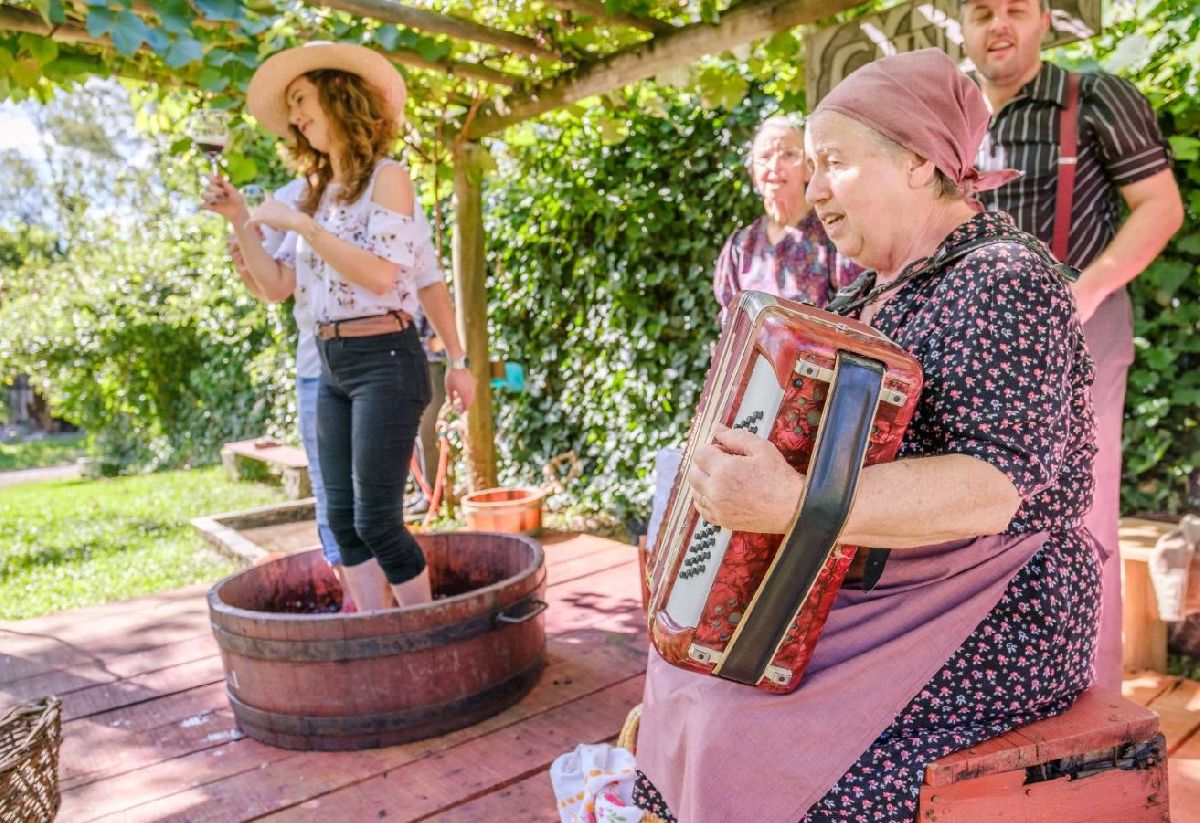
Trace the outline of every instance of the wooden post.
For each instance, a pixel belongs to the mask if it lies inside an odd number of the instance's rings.
[[[1150,670],[1166,674],[1167,658],[1167,624],[1159,618],[1156,593],[1149,572],[1149,561],[1159,537],[1171,529],[1176,524],[1135,518],[1123,518],[1121,522],[1119,547],[1122,567],[1123,605],[1123,662],[1126,669],[1134,671]]]
[[[490,382],[486,272],[482,218],[482,157],[487,150],[475,142],[463,142],[456,147],[454,157],[455,226],[453,236],[453,261],[458,329],[471,362],[471,368],[477,380],[478,391],[474,404],[467,416],[466,449],[469,487],[472,491],[497,486],[497,478]]]

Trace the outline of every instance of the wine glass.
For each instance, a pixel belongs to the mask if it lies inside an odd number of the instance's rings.
[[[229,117],[227,112],[219,109],[201,109],[193,112],[189,120],[189,134],[194,144],[209,157],[212,175],[219,175],[218,159],[229,142]]]

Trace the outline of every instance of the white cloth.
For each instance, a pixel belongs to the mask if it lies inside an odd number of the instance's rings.
[[[321,365],[315,339],[315,320],[312,310],[309,295],[311,283],[301,281],[299,272],[297,272],[297,283],[293,294],[294,300],[293,313],[298,329],[296,356],[297,378],[314,378],[320,375]],[[301,177],[293,180],[273,193],[272,198],[295,210],[307,191],[307,183]],[[286,240],[287,233],[263,225],[262,229],[264,249],[273,257]]]
[[[647,528],[647,544],[650,555],[654,552],[658,533],[661,527],[672,488],[682,460],[683,449],[678,447],[667,447],[659,450],[655,456],[654,481],[655,486],[651,513]]]
[[[1171,622],[1181,621],[1191,614],[1200,610],[1200,529],[1200,516],[1186,515],[1182,519],[1178,527],[1160,537],[1148,563],[1149,571],[1155,591],[1160,620]]]
[[[551,765],[550,775],[562,823],[638,823],[646,812],[633,804],[632,796],[636,778],[636,762],[633,754],[625,749],[606,744],[580,744],[574,751],[558,756]]]
[[[381,296],[351,282],[314,252],[303,237],[291,231],[274,255],[275,259],[296,270],[298,292],[302,283],[311,284],[308,293],[313,316],[318,323],[387,313],[398,309],[414,316],[419,311],[418,290],[446,279],[432,245],[430,224],[418,206],[411,217],[385,208],[371,201],[380,169],[396,162],[385,158],[377,163],[370,182],[360,197],[350,204],[336,200],[337,184],[329,185],[313,217],[321,227],[338,237],[399,266],[393,287]]]

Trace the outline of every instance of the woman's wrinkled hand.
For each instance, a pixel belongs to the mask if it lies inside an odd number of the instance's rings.
[[[447,396],[451,399],[456,412],[461,413],[467,410],[473,402],[476,394],[476,381],[472,372],[464,367],[457,369],[449,369],[445,376],[445,388]]]
[[[804,490],[805,478],[790,466],[772,443],[747,432],[731,429],[718,424],[714,430],[714,442],[697,447],[688,479],[700,514],[710,523],[737,531],[778,534],[785,533],[791,524]]]

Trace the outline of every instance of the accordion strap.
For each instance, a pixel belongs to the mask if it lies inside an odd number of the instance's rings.
[[[852,505],[884,379],[885,367],[881,362],[839,350],[827,402],[811,456],[807,481],[796,518],[729,642],[724,657],[713,674],[749,685],[758,685],[834,548]]]

